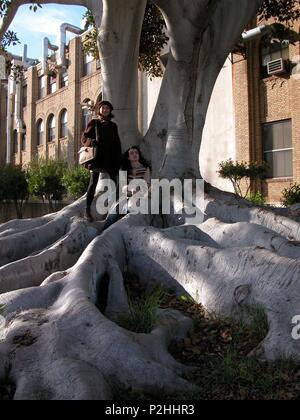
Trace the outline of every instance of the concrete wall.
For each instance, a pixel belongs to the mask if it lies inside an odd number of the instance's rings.
[[[233,191],[231,183],[219,177],[217,173],[219,163],[230,158],[235,160],[236,154],[235,124],[234,117],[233,91],[232,76],[232,64],[228,58],[216,83],[207,114],[206,122],[203,134],[202,143],[200,153],[200,166],[202,175],[205,180],[216,187],[226,191]]]
[[[23,218],[25,219],[30,218],[34,218],[49,214],[49,207],[47,203],[27,203],[25,207]],[[13,219],[17,218],[15,207],[13,203],[2,203],[0,206],[0,224]],[[54,208],[54,211],[58,211],[65,207],[68,204],[61,203],[53,204]]]

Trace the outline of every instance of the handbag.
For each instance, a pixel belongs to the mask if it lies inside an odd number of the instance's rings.
[[[96,156],[97,148],[94,146],[82,146],[78,153],[79,155],[79,165],[84,165],[82,166],[87,167],[87,165],[92,163]],[[95,126],[96,135],[96,139],[99,139],[98,138],[98,129],[97,120]],[[96,141],[97,144],[97,140]]]
[[[79,164],[81,165],[85,165],[92,162],[95,159],[96,155],[96,147],[83,147],[79,150],[78,155],[79,153]]]

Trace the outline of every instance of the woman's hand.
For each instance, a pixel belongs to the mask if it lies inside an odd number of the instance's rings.
[[[84,142],[84,146],[87,147],[91,147],[92,143],[92,139],[88,138],[86,138],[86,140]]]

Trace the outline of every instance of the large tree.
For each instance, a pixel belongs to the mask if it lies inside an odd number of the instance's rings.
[[[264,307],[269,321],[269,333],[256,351],[261,357],[272,359],[292,355],[300,359],[300,343],[291,337],[293,316],[300,314],[299,280],[300,224],[274,212],[255,208],[233,195],[208,187],[202,203],[205,213],[205,222],[200,225],[179,225],[184,219],[135,215],[128,216],[103,233],[101,222],[89,225],[82,219],[84,198],[58,213],[33,220],[12,221],[0,226],[0,303],[5,305],[6,338],[0,348],[0,381],[12,381],[16,386],[15,399],[50,398],[111,398],[117,388],[130,388],[156,395],[195,391],[194,387],[181,377],[186,368],[174,360],[167,351],[168,342],[175,337],[182,337],[191,326],[190,321],[179,313],[169,310],[159,311],[157,325],[150,334],[136,334],[121,328],[115,321],[119,313],[129,311],[123,276],[125,268],[146,286],[160,284],[179,293],[183,290],[213,313],[238,315],[246,304],[259,304]],[[154,175],[171,179],[197,178],[201,176],[198,159],[204,122],[213,86],[226,58],[244,29],[263,5],[263,0],[152,0],[164,15],[170,40],[170,52],[159,98],[149,132],[141,145],[152,163]],[[56,3],[83,5],[92,11],[98,28],[104,97],[115,104],[124,148],[141,140],[137,125],[137,75],[140,35],[147,0],[64,0]],[[19,6],[32,1],[6,2],[5,16],[2,22],[0,36],[4,35]],[[98,304],[106,295],[105,286],[109,280],[105,312],[99,310]],[[288,1],[289,6],[293,8],[296,2]]]

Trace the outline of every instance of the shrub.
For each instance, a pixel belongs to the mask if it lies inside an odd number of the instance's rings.
[[[296,183],[295,184],[291,184],[289,188],[285,188],[282,193],[283,195],[281,200],[282,204],[286,207],[290,206],[294,204],[300,203],[300,185]]]
[[[240,196],[244,198],[248,195],[251,186],[250,181],[253,181],[257,179],[264,179],[266,175],[268,167],[265,162],[261,163],[256,162],[252,162],[248,164],[244,162],[235,162],[231,159],[221,162],[219,165],[219,169],[218,173],[222,178],[230,180],[234,188],[235,193]],[[242,191],[241,184],[242,180],[245,180],[247,188],[244,195]]]
[[[72,198],[77,199],[83,196],[87,190],[89,184],[90,174],[87,170],[81,167],[76,168],[67,170],[63,177],[63,184],[66,189],[68,193]]]
[[[22,218],[25,204],[28,199],[29,195],[28,185],[26,172],[23,170],[21,166],[6,165],[0,169],[0,201],[11,201],[14,203],[17,215],[18,218]]]
[[[56,160],[52,160],[46,161],[42,159],[38,161],[33,161],[29,163],[28,170],[28,176],[29,192],[36,197],[40,197],[44,202],[45,198],[49,203],[50,210],[53,210],[53,201],[57,201],[61,200],[65,191],[62,181],[66,168],[66,163],[62,161]]]
[[[247,200],[254,204],[259,206],[263,206],[266,205],[266,200],[264,196],[259,192],[254,193],[256,194],[251,194],[246,197]]]

